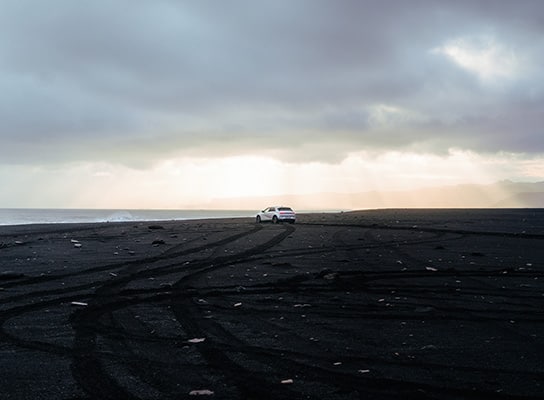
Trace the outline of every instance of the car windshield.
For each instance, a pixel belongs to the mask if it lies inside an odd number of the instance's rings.
[[[292,209],[288,207],[279,207],[278,210],[281,211],[292,211]]]

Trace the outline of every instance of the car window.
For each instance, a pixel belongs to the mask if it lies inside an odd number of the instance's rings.
[[[281,207],[277,209],[280,211],[292,211],[292,209],[288,207]]]
[[[275,211],[275,207],[270,207],[269,210],[270,211],[272,212]]]

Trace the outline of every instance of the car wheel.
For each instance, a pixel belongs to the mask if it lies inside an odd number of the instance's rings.
[[[275,225],[276,224],[278,223],[278,219],[277,216],[274,215],[272,221]]]
[[[261,223],[261,217],[260,216],[256,216],[256,223]]]

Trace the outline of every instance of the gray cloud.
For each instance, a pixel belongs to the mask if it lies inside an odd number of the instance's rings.
[[[177,152],[206,155],[266,152],[290,159],[338,161],[350,150],[418,148],[442,153],[452,146],[480,151],[544,152],[542,139],[544,86],[541,68],[544,53],[543,26],[544,5],[539,1],[343,1],[195,2],[126,0],[89,2],[0,0],[0,157],[3,162],[17,163],[77,160],[102,160],[141,165]],[[518,74],[486,82],[472,71],[462,68],[436,49],[455,39],[490,37],[517,60]]]

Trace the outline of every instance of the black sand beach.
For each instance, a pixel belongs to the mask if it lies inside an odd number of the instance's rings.
[[[544,399],[544,210],[458,210],[383,210],[333,214],[300,214],[298,224],[255,224],[252,219],[235,219],[157,222],[42,225],[0,227],[0,399],[182,399],[187,398],[256,399]]]

